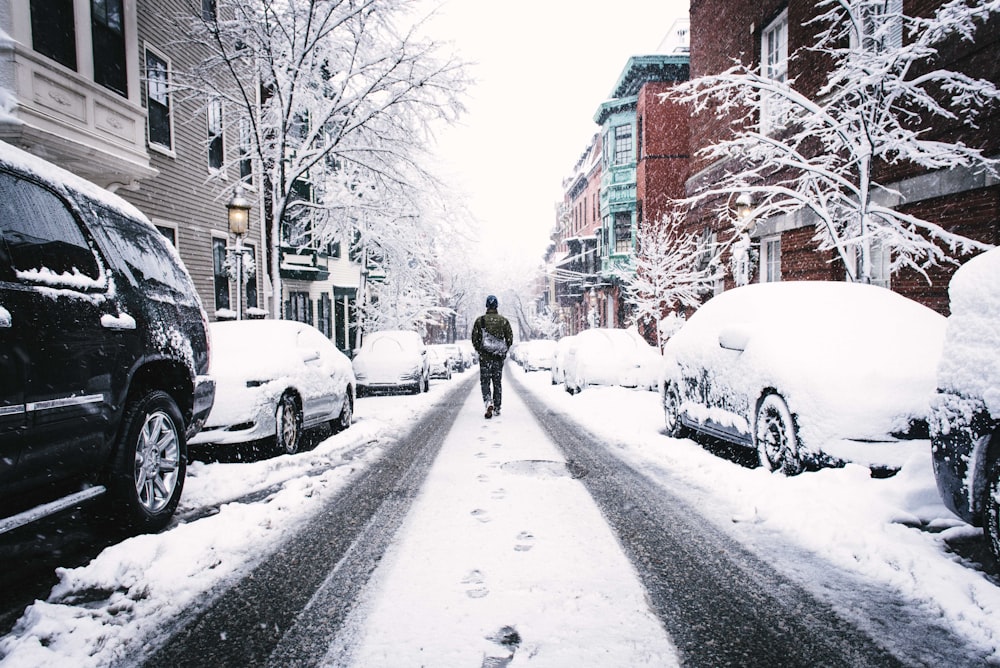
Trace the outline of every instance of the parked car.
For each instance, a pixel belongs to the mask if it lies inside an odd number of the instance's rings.
[[[452,371],[462,371],[467,368],[464,364],[462,350],[457,344],[439,344],[447,356],[448,358],[450,367]]]
[[[362,346],[355,355],[353,364],[358,386],[357,390],[359,395],[381,392],[393,392],[408,391],[414,394],[429,391],[429,365],[426,347],[419,334],[413,331],[393,330],[385,330],[368,334],[365,338]]]
[[[552,362],[556,347],[556,342],[551,340],[540,339],[524,341],[519,348],[519,363],[525,371],[551,370],[552,366]]]
[[[616,385],[649,389],[657,387],[661,364],[660,354],[633,330],[604,328],[595,328],[582,331],[576,335],[573,345],[567,349],[562,361],[565,388],[572,394],[581,391],[588,385]]]
[[[453,362],[447,351],[441,347],[432,345],[427,347],[428,353],[429,375],[431,379],[451,379]]]
[[[937,378],[937,393],[932,402],[931,431],[933,469],[943,503],[964,520],[983,529],[993,552],[1000,560],[1000,250],[992,250],[969,261],[956,272],[949,285],[950,311]]]
[[[177,506],[184,485],[188,439],[198,431],[212,407],[215,383],[207,376],[209,361],[206,316],[187,272],[174,250],[143,214],[122,199],[36,157],[0,142],[0,502],[4,508],[0,531],[17,528],[44,511],[36,507],[47,502],[46,511],[55,512],[98,497],[105,499],[107,512],[120,524],[133,530],[154,531],[166,526]]]
[[[348,428],[352,422],[356,384],[350,360],[325,336],[311,325],[289,320],[242,320],[212,323],[210,327],[213,349],[211,373],[217,384],[215,404],[201,432],[191,440],[191,445],[227,445],[272,439],[277,454],[292,454],[298,451],[303,431],[327,423],[337,432]]]
[[[927,446],[927,421],[944,331],[944,318],[926,307],[881,287],[837,282],[802,281],[750,285],[727,291],[708,300],[665,345],[662,396],[667,432],[676,436],[688,429],[756,450],[762,466],[791,475],[810,467],[852,461],[873,466],[875,472],[893,472],[915,451]]]
[[[456,341],[456,344],[462,353],[464,368],[468,369],[479,361],[478,356],[470,339]]]
[[[557,340],[552,360],[552,365],[550,371],[552,384],[556,385],[564,383],[565,378],[564,369],[564,362],[567,354],[574,344],[576,340],[575,335],[567,335]]]

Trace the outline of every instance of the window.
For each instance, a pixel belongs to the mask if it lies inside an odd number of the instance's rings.
[[[52,284],[84,285],[83,277],[97,282],[102,276],[95,256],[78,224],[68,209],[59,198],[49,191],[35,184],[5,173],[0,173],[0,235],[5,242],[14,269],[23,279]],[[90,287],[99,287],[95,282]]]
[[[224,156],[223,125],[222,104],[221,100],[215,99],[210,102],[208,108],[208,129],[209,149],[208,153],[209,165],[212,170],[221,170],[223,166]]]
[[[778,83],[786,83],[788,76],[788,25],[787,10],[785,10],[763,31],[761,43],[761,63],[762,75],[766,78]],[[788,105],[782,100],[780,95],[763,93],[761,101],[762,106],[760,114],[761,131],[766,134],[782,126]]]
[[[761,282],[777,282],[781,281],[781,249],[780,236],[775,236],[761,239]]]
[[[177,229],[171,226],[157,224],[155,227],[167,240],[169,244],[175,248],[177,247]]]
[[[286,319],[293,320],[308,324],[312,324],[312,302],[309,298],[308,292],[294,291],[289,293],[289,299],[286,305]]]
[[[887,288],[891,288],[891,254],[878,239],[873,239],[869,250],[870,274],[871,284]],[[861,252],[857,244],[849,244],[848,257],[853,256],[853,266],[847,276],[848,280],[859,280],[861,271],[860,260]]]
[[[318,304],[318,314],[316,326],[327,338],[332,338],[332,301],[329,294],[324,293],[320,297]]]
[[[631,252],[632,248],[632,232],[631,228],[632,218],[630,212],[627,211],[623,212],[615,212],[614,219],[615,254],[626,254]]]
[[[614,165],[626,165],[632,163],[634,160],[632,128],[630,124],[616,126],[614,129]]]
[[[229,309],[231,306],[229,292],[229,281],[227,269],[227,259],[226,240],[221,238],[216,238],[212,240],[213,246],[213,266],[215,297],[215,304],[216,310],[223,309]]]
[[[126,97],[127,91],[126,52],[125,45],[123,0],[91,0],[91,7],[94,75],[95,82]]]
[[[240,178],[245,184],[253,184],[252,151],[252,130],[249,118],[242,117],[240,121],[239,165],[240,167]]]
[[[203,20],[207,22],[214,22],[217,17],[217,11],[216,0],[202,0],[202,8],[201,12]]]
[[[245,261],[244,269],[245,283],[243,294],[244,294],[247,308],[255,308],[259,306],[258,297],[256,275],[256,259],[255,246],[248,244],[243,245]]]
[[[172,125],[171,102],[169,89],[170,79],[170,71],[168,62],[147,48],[145,55],[147,104],[148,116],[148,139],[151,145],[157,145],[172,151]]]
[[[77,68],[74,5],[73,0],[31,0],[30,5],[32,40],[32,48],[37,52],[75,71]]]
[[[859,7],[860,14],[861,46],[866,51],[873,53],[879,53],[888,49],[899,48],[902,44],[902,0],[885,0],[879,3],[864,4]],[[859,35],[852,30],[851,37],[851,46],[857,49]]]

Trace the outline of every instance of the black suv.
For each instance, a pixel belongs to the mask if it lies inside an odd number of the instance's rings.
[[[203,424],[214,400],[215,384],[208,376],[207,320],[189,276],[172,247],[140,212],[117,196],[21,150],[0,142],[0,509],[0,534],[37,518],[103,495],[106,509],[120,525],[139,532],[163,529],[178,505],[186,469],[186,442]]]

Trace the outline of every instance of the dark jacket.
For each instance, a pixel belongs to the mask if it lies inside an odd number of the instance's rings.
[[[513,335],[511,326],[508,320],[502,316],[494,309],[488,309],[486,313],[478,317],[474,324],[471,337],[473,345],[480,356],[501,359],[506,358],[506,352],[513,343]],[[490,352],[489,337],[502,341],[504,345],[503,352]],[[484,346],[484,331],[490,335],[486,337],[487,342]]]

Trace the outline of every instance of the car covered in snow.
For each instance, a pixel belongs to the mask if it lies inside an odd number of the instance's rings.
[[[909,456],[927,446],[927,422],[946,321],[940,314],[882,287],[838,282],[803,281],[747,285],[713,296],[665,345],[661,391],[667,433],[677,436],[690,430],[756,450],[762,466],[791,475],[810,467],[855,462],[886,473],[897,470]]]
[[[206,445],[220,446],[264,440],[271,441],[277,454],[292,454],[298,451],[303,431],[327,423],[336,431],[348,428],[352,422],[356,384],[350,360],[320,331],[308,324],[287,320],[255,320],[211,322],[210,330],[213,347],[211,373],[217,384],[216,401],[201,432],[191,440],[191,446]]]
[[[448,350],[439,345],[430,345],[427,347],[428,353],[429,377],[432,379],[452,379],[452,374],[453,360]]]
[[[654,390],[658,385],[662,360],[658,352],[651,346],[633,329],[594,328],[582,331],[575,336],[573,343],[566,351],[562,359],[563,382],[567,391],[572,394],[581,391],[588,385],[615,385]]]
[[[551,340],[541,339],[535,339],[522,342],[518,349],[518,362],[525,371],[551,370],[552,366],[552,362],[556,347],[556,342]]]
[[[173,248],[143,214],[121,198],[43,160],[0,142],[0,506],[0,533],[50,513],[92,500],[106,502],[108,515],[130,530],[154,531],[166,526],[175,511],[184,486],[188,440],[201,426],[212,405],[215,387],[208,374],[207,318],[188,273]]]
[[[567,354],[574,344],[576,339],[575,335],[568,335],[560,338],[556,341],[556,345],[553,354],[550,371],[551,379],[553,385],[563,384],[564,380],[564,362]]]
[[[950,310],[937,379],[937,393],[932,402],[931,432],[933,469],[942,501],[963,520],[983,528],[994,555],[1000,558],[1000,248],[979,255],[959,268],[949,286]]]
[[[353,362],[355,375],[358,381],[358,395],[386,392],[409,392],[414,394],[429,391],[429,364],[426,346],[417,332],[405,330],[383,330],[367,334],[360,349],[356,352]]]

